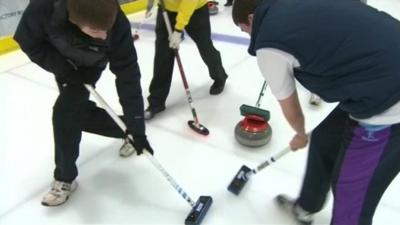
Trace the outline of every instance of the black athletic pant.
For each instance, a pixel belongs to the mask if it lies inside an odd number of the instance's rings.
[[[349,118],[348,114],[337,107],[314,130],[311,136],[306,173],[300,195],[297,202],[304,210],[314,213],[321,210],[325,202],[328,192],[332,186],[334,198],[334,203],[331,224],[338,225],[370,225],[376,208],[385,190],[400,171],[400,124],[381,126],[361,124]]]
[[[156,34],[155,51],[153,77],[149,88],[150,96],[148,97],[149,105],[155,108],[164,107],[170,89],[173,72],[175,55],[173,49],[169,48],[169,37],[163,17],[161,7],[158,7],[158,11],[156,25]],[[193,40],[196,44],[202,59],[208,67],[210,77],[214,80],[224,80],[227,76],[222,64],[221,56],[218,50],[216,50],[211,39],[211,31],[209,15],[207,4],[206,4],[194,12],[188,24],[185,28],[186,32]],[[174,27],[177,13],[173,12],[167,12],[171,23],[171,27]],[[191,62],[187,60],[187,63],[195,64],[197,62]]]
[[[226,3],[226,4],[231,5],[233,4],[233,0],[227,0]]]
[[[104,109],[97,107],[95,103],[89,100],[89,93],[83,85],[83,84],[76,85],[76,84],[67,85],[58,79],[57,82],[60,92],[53,108],[53,129],[55,145],[55,161],[56,167],[54,173],[54,178],[57,180],[67,182],[71,182],[77,177],[78,173],[76,165],[76,161],[79,155],[79,146],[82,131],[88,132],[110,137],[123,138],[124,134]]]

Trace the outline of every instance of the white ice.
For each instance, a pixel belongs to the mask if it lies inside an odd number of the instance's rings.
[[[84,133],[81,144],[81,153],[78,161],[79,173],[79,187],[66,204],[53,208],[40,206],[42,195],[48,190],[54,167],[54,159],[51,117],[53,104],[57,96],[57,89],[52,75],[30,62],[22,52],[18,51],[0,57],[0,224],[39,224],[43,225],[58,224],[182,224],[191,208],[144,156],[125,158],[118,157],[118,150],[123,141]],[[307,150],[290,153],[252,178],[238,197],[233,195],[225,189],[242,164],[254,167],[274,153],[286,147],[293,133],[283,116],[277,103],[268,90],[262,102],[262,107],[271,111],[272,140],[268,145],[255,149],[240,146],[234,139],[233,130],[236,123],[242,118],[239,114],[239,105],[244,104],[254,105],[263,81],[254,58],[247,55],[247,46],[218,41],[214,44],[221,53],[229,78],[223,94],[211,97],[208,92],[211,81],[206,67],[202,61],[194,44],[187,35],[180,52],[200,122],[211,131],[207,138],[194,133],[186,124],[192,118],[177,67],[175,71],[166,111],[147,123],[147,132],[150,142],[155,150],[155,157],[195,201],[201,195],[213,196],[214,202],[202,224],[296,224],[273,205],[273,198],[281,192],[296,196],[301,186]],[[375,215],[374,224],[396,224],[400,219],[400,205],[399,200],[400,178],[396,178],[385,193]],[[144,98],[148,95],[148,87],[152,76],[154,47],[154,33],[143,29],[136,44],[142,75],[142,83]],[[307,123],[307,129],[311,130],[336,105],[324,103],[319,107],[308,105],[308,93],[303,87],[298,88]],[[230,8],[225,8],[222,1],[219,14],[211,17],[213,33],[248,37],[232,24]],[[107,70],[99,81],[97,90],[117,112],[122,113],[114,86],[114,76]],[[371,0],[369,4],[400,18],[400,0]],[[315,224],[329,224],[332,202],[330,198],[325,208],[316,215]],[[129,17],[135,23],[143,19],[143,14]],[[154,18],[146,22],[154,23]]]

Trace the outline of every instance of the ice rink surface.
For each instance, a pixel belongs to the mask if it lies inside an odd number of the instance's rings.
[[[273,198],[281,192],[296,196],[301,186],[307,153],[306,149],[286,155],[278,161],[252,178],[239,196],[235,196],[225,189],[242,164],[254,167],[274,153],[286,147],[293,133],[283,116],[277,102],[268,89],[261,106],[271,112],[272,141],[263,147],[255,149],[240,146],[234,138],[234,127],[241,118],[239,108],[241,104],[255,105],[263,80],[254,58],[248,55],[246,43],[248,36],[232,23],[230,8],[225,8],[221,3],[219,14],[211,17],[212,29],[215,39],[214,44],[221,54],[225,68],[229,76],[224,92],[217,96],[210,96],[208,92],[212,82],[193,42],[187,35],[180,48],[180,53],[200,122],[211,131],[207,138],[194,133],[186,124],[192,118],[180,76],[176,66],[166,110],[147,123],[147,135],[155,151],[155,157],[195,201],[201,195],[213,196],[214,202],[202,224],[296,224],[274,205]],[[39,224],[43,225],[66,224],[182,224],[191,208],[144,156],[119,157],[118,150],[123,141],[85,133],[82,138],[80,156],[78,160],[79,176],[79,187],[65,205],[53,208],[40,206],[41,198],[49,188],[54,167],[54,156],[51,117],[53,104],[57,96],[57,90],[53,76],[29,61],[22,52],[18,51],[0,57],[0,208],[0,224]],[[142,84],[144,99],[148,96],[148,87],[152,76],[154,49],[153,19],[147,20],[140,33],[140,39],[135,42],[142,74]],[[400,180],[398,176],[385,193],[375,215],[374,225],[397,224],[400,219]],[[324,103],[318,107],[308,105],[309,92],[299,86],[299,94],[306,118],[307,129],[311,131],[336,105]],[[107,69],[97,85],[97,90],[118,113],[122,112],[115,89],[114,76]],[[400,19],[400,0],[372,0],[368,3]],[[324,210],[316,215],[315,224],[329,224],[332,202],[330,197]],[[143,18],[142,13],[130,17],[134,28]]]

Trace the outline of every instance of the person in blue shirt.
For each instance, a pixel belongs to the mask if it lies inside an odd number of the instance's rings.
[[[304,147],[309,143],[309,153],[303,185],[299,196],[295,200],[283,194],[276,196],[276,202],[284,209],[300,224],[312,224],[314,214],[321,210],[325,202],[328,191],[332,189],[334,198],[331,225],[368,225],[372,223],[375,210],[385,190],[400,171],[400,62],[400,22],[387,14],[357,1],[341,0],[332,1],[310,0],[305,1],[283,0],[234,0],[232,15],[234,23],[251,36],[248,52],[257,58],[258,65],[273,94],[278,100],[285,118],[295,133],[289,144],[294,151]],[[309,137],[305,130],[305,120],[298,98],[295,86],[295,80],[327,102],[338,102],[337,107],[314,129]]]

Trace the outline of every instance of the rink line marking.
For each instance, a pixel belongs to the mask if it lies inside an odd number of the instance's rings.
[[[3,73],[11,72],[13,70],[21,68],[28,65],[29,64],[33,62],[29,61],[25,63],[14,67],[10,68],[6,70],[0,72],[2,73],[5,72]]]
[[[46,189],[47,188],[43,188],[38,191],[36,191],[31,195],[26,198],[20,202],[19,202],[12,207],[11,207],[3,213],[0,216],[1,217],[5,216],[11,213],[21,206],[25,204],[28,200],[32,200],[42,193],[44,193]],[[5,75],[6,74],[14,75],[23,80],[34,83],[39,86],[44,87],[48,89],[56,91],[57,89],[48,85],[43,84],[25,77],[21,74],[14,72],[10,71],[6,71]],[[384,207],[394,211],[396,211],[400,210],[396,205],[393,205],[389,203],[383,202],[379,203]],[[278,171],[290,176],[293,177],[293,174],[292,174],[287,171],[283,169],[278,167],[279,168],[273,168]],[[87,163],[86,161],[90,161],[95,160],[96,156],[92,158],[91,158],[82,163],[81,166],[85,165]],[[250,56],[245,56],[247,57],[243,57],[243,61],[241,60],[236,64],[240,64],[245,61]],[[25,66],[31,62],[29,62],[22,65],[9,70],[11,70],[16,69]],[[234,65],[231,67],[235,67],[238,65]],[[218,146],[211,145],[210,146],[216,147]],[[233,156],[237,157],[239,156],[235,155]]]
[[[251,39],[247,38],[238,36],[223,34],[219,33],[212,33],[212,39],[216,41],[218,41],[239,45],[248,46]],[[152,24],[142,24],[141,30],[145,30],[150,31],[154,31],[156,25]],[[2,72],[7,72],[23,67],[27,65],[32,62],[28,62],[23,64],[9,69]],[[131,26],[134,30],[138,27],[140,23],[136,22],[131,22]]]
[[[252,57],[249,55],[247,55],[241,58],[231,65],[229,66],[227,70],[230,71],[241,65],[243,63],[250,59]]]
[[[251,39],[243,37],[237,36],[224,34],[218,33],[212,33],[211,35],[213,40],[218,41],[234,44],[239,45],[249,46],[250,40]],[[141,25],[141,30],[154,31],[155,29],[155,25],[153,24],[147,24],[145,23]],[[131,22],[131,25],[132,29],[136,29],[139,25],[140,27],[140,23],[136,22]]]
[[[8,71],[4,74],[9,74],[22,80],[27,81],[31,83],[33,83],[40,87],[42,87],[53,91],[57,91],[57,88],[55,88],[49,85],[43,84],[34,80],[28,78],[23,76],[23,75],[12,71]]]

